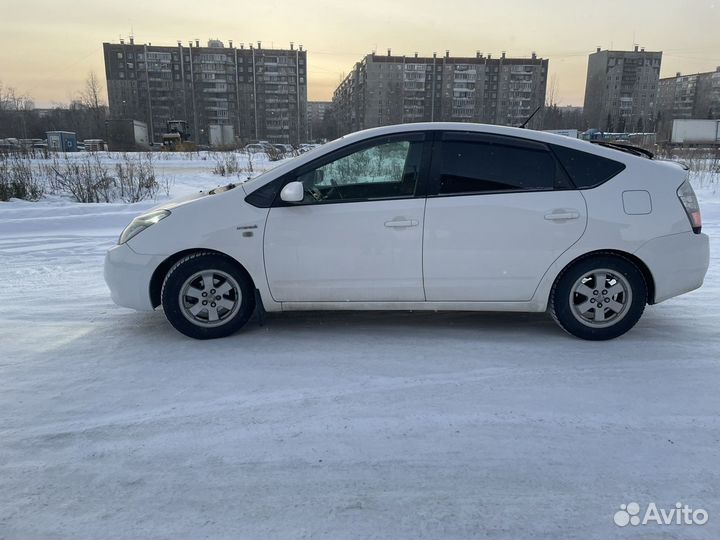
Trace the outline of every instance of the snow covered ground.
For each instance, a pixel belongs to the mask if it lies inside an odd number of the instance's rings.
[[[653,537],[714,538],[720,536],[720,220],[720,182],[706,182],[700,191],[705,230],[712,238],[712,262],[704,288],[648,309],[637,327],[621,339],[601,344],[568,338],[547,316],[520,314],[345,313],[274,315],[262,327],[254,323],[231,338],[209,342],[191,341],[172,329],[160,312],[143,314],[117,307],[111,301],[102,278],[102,256],[131,217],[155,203],[78,205],[56,197],[34,203],[0,202],[0,538],[76,537],[81,538],[390,537],[587,537],[600,538]],[[678,502],[709,511],[705,526],[615,526],[612,514],[632,501],[670,509]],[[171,159],[155,165],[174,179],[173,196],[229,181],[211,174],[214,161]]]

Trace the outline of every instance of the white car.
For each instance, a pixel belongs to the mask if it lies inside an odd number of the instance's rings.
[[[162,306],[166,317],[178,331],[195,338],[225,337],[243,326],[256,308],[270,312],[304,310],[449,310],[550,312],[563,329],[579,338],[599,340],[617,337],[635,325],[646,307],[700,287],[709,265],[709,238],[701,232],[700,211],[684,165],[655,160],[632,148],[616,148],[531,130],[478,124],[423,123],[376,128],[348,135],[278,166],[253,180],[170,202],[132,221],[106,256],[105,277],[116,303],[143,311]]]

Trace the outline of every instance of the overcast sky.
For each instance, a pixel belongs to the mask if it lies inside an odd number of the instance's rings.
[[[447,48],[453,56],[473,56],[477,50],[497,56],[504,50],[510,56],[527,56],[533,51],[550,61],[550,75],[557,83],[557,99],[561,104],[582,105],[588,54],[596,48],[630,49],[635,42],[649,50],[664,50],[661,76],[714,70],[720,63],[720,2],[705,0],[491,0],[262,0],[250,1],[188,0],[91,0],[17,2],[0,0],[0,83],[32,96],[40,107],[73,99],[91,69],[104,79],[102,43],[129,36],[132,28],[137,42],[171,45],[199,38],[204,44],[208,38],[233,39],[235,44],[262,41],[263,47],[287,47],[292,40],[308,49],[309,81],[308,97],[312,100],[329,100],[340,79],[364,55],[376,50],[383,55],[389,47],[396,54],[442,55]]]

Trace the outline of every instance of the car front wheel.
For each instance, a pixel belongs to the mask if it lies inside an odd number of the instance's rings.
[[[580,338],[590,340],[607,340],[620,336],[632,328],[640,318],[647,302],[647,286],[643,274],[633,262],[623,257],[612,255],[599,255],[579,260],[564,271],[555,283],[551,295],[550,312],[558,324],[569,333]]]
[[[198,339],[208,339],[224,337],[233,333],[245,324],[254,310],[254,290],[251,280],[233,260],[223,255],[207,252],[202,252],[189,255],[176,263],[169,271],[163,284],[161,298],[164,312],[169,322],[180,332],[190,337]]]

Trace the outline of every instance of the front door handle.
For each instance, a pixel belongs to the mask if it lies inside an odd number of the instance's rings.
[[[580,213],[576,211],[554,211],[550,213],[544,215],[544,219],[549,220],[565,220],[576,219],[580,217]]]
[[[385,227],[392,228],[398,228],[413,227],[419,224],[419,220],[405,219],[398,218],[391,220],[384,223]]]

